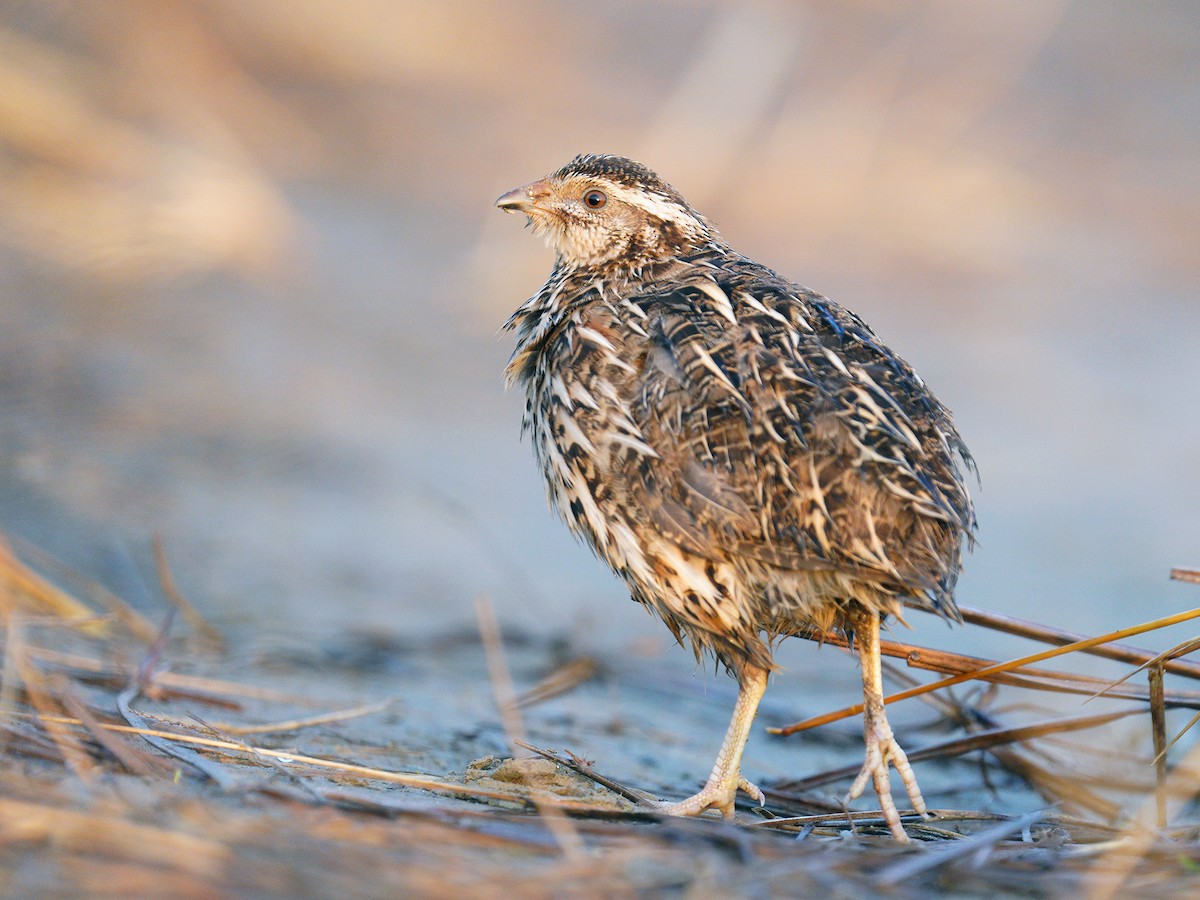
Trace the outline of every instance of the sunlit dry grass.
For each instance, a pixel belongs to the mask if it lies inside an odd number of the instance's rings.
[[[326,882],[447,894],[502,886],[542,895],[567,883],[622,892],[660,886],[655,873],[670,872],[678,886],[840,884],[843,889],[967,890],[984,883],[1048,894],[1086,889],[1092,897],[1110,897],[1126,890],[1175,889],[1192,876],[1185,860],[1200,856],[1190,803],[1198,788],[1195,749],[1178,760],[1157,790],[1146,782],[1122,785],[1086,768],[1083,756],[1051,752],[1069,733],[1144,713],[1148,705],[1195,705],[1191,695],[1172,690],[1135,708],[1010,725],[943,690],[934,695],[950,717],[971,725],[968,735],[910,751],[911,760],[936,759],[981,751],[1075,817],[1048,808],[1014,818],[972,809],[938,808],[927,821],[909,813],[904,824],[919,844],[909,851],[882,836],[879,812],[822,809],[814,788],[853,776],[859,764],[767,787],[768,809],[742,809],[738,826],[663,818],[645,793],[574,755],[561,755],[514,738],[519,746],[556,763],[553,789],[534,765],[518,778],[497,779],[398,771],[303,752],[307,732],[384,711],[387,703],[251,723],[237,714],[249,698],[284,709],[304,701],[255,684],[251,672],[236,680],[178,675],[161,669],[179,643],[158,638],[148,649],[124,626],[87,634],[88,606],[63,592],[53,608],[32,614],[20,584],[44,581],[11,553],[1,559],[4,674],[0,720],[6,766],[0,785],[0,829],[10,858],[37,847],[53,864],[61,883],[92,891],[101,883],[135,892],[151,882],[187,896],[238,890],[277,893],[321,858]],[[512,734],[522,730],[497,628],[481,613],[487,651]],[[141,697],[169,707],[172,697],[221,707],[227,721],[142,713],[130,707]],[[941,671],[998,670],[946,651],[895,646],[893,656],[938,659]],[[588,675],[571,661],[525,698],[526,706],[571,689]],[[101,785],[134,779],[142,796],[157,796],[167,812],[150,818]],[[571,777],[592,781],[634,803],[630,813],[562,789]],[[1002,621],[992,626],[1059,639],[1054,628]],[[1114,638],[1149,629],[1141,625],[1085,642],[1108,653]],[[252,735],[290,734],[283,748],[251,744]],[[206,640],[206,669],[222,673],[216,645]],[[736,846],[737,864],[718,877],[714,864]],[[1089,683],[1085,676],[1043,673],[1044,682]],[[1110,800],[1114,790],[1133,795],[1132,815]],[[1134,647],[1111,649],[1163,664]],[[1171,820],[1153,822],[1163,797]],[[401,797],[381,790],[388,784],[408,789]],[[430,862],[453,860],[453,874]],[[1047,652],[1062,656],[1080,648],[1070,646]],[[1029,680],[1020,689],[1043,689]]]

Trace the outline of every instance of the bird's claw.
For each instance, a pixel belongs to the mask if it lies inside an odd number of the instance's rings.
[[[683,800],[667,804],[661,807],[660,811],[668,815],[681,816],[698,816],[711,809],[716,809],[725,820],[733,820],[736,795],[739,788],[760,804],[765,803],[765,796],[759,788],[744,777],[738,773],[735,779],[727,778],[715,781],[711,779],[700,792]]]
[[[907,842],[908,838],[900,822],[900,816],[893,800],[890,779],[889,765],[894,766],[900,775],[909,799],[915,812],[923,817],[927,815],[927,809],[914,773],[903,750],[895,739],[885,719],[881,722],[876,721],[866,734],[866,757],[863,766],[844,799],[845,806],[862,795],[868,782],[872,783],[878,796],[883,817],[893,837],[900,842]]]
[[[747,794],[760,805],[765,805],[766,801],[764,793],[754,784],[739,774],[738,783],[738,788]]]

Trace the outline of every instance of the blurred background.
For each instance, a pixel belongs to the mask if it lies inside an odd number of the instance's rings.
[[[1093,633],[1196,605],[1195,590],[1166,580],[1170,566],[1200,564],[1200,16],[1195,4],[1088,2],[609,2],[323,0],[111,0],[102,4],[9,0],[0,9],[0,528],[148,607],[151,535],[161,535],[184,592],[224,629],[305,639],[347,629],[411,637],[473,624],[473,598],[490,594],[503,622],[590,641],[666,648],[671,640],[549,513],[529,447],[519,442],[520,397],[503,393],[501,372],[513,342],[498,327],[550,270],[550,252],[491,201],[586,150],[635,156],[676,185],[739,249],[859,312],[949,404],[981,468],[980,541],[961,582],[961,602]],[[919,638],[998,656],[976,638],[913,618]]]

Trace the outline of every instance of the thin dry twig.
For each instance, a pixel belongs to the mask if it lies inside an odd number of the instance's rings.
[[[11,659],[15,674],[35,711],[35,715],[57,747],[59,753],[66,764],[78,776],[85,781],[90,780],[96,768],[75,734],[57,724],[54,720],[58,712],[51,692],[48,688],[44,676],[25,651],[24,631],[20,616],[10,614],[7,619],[6,659]]]
[[[137,672],[128,685],[117,697],[117,706],[121,715],[130,725],[144,727],[147,721],[133,710],[129,705],[149,687],[164,650],[168,633],[178,610],[171,608],[157,637],[147,652]],[[237,780],[223,769],[213,764],[190,749],[179,747],[153,735],[142,733],[145,741],[166,754],[175,757],[215,783],[227,792],[238,788]]]
[[[417,773],[396,772],[296,753],[192,734],[100,722],[99,726],[103,729],[165,740],[213,750],[245,753],[248,749],[255,756],[269,756],[285,764],[295,764],[330,770],[358,778],[388,782],[426,791],[514,802],[535,808],[533,801],[507,791],[492,790],[465,783],[451,782]],[[574,812],[594,812],[593,805],[547,795],[540,798],[542,803]],[[80,727],[84,724],[78,719],[65,716],[48,716],[47,720],[60,724]],[[26,714],[9,713],[10,716],[31,717]]]
[[[59,618],[81,622],[81,630],[96,635],[104,635],[109,624],[105,621],[97,619],[94,611],[70,595],[51,584],[18,559],[4,536],[0,534],[0,586],[9,597],[17,599],[26,607],[40,608]]]
[[[994,674],[1011,671],[1026,665],[1119,640],[1124,638],[1167,627],[1200,617],[1200,607],[1183,612],[1044,651],[905,690],[885,697],[883,703],[888,704],[972,680],[979,680]],[[768,729],[770,733],[785,736],[844,719],[861,713],[863,709],[862,703],[784,727]]]
[[[568,692],[595,677],[600,672],[600,666],[593,657],[580,657],[557,668],[546,676],[516,699],[516,706],[523,709],[544,702]]]
[[[1157,763],[1160,758],[1165,758],[1166,753],[1170,751],[1180,739],[1200,721],[1200,712],[1197,712],[1164,747],[1160,753],[1156,755],[1155,762]]]
[[[12,538],[11,542],[21,554],[43,569],[50,571],[65,583],[74,585],[79,592],[101,604],[138,639],[149,642],[153,640],[157,630],[151,622],[115,594],[81,575],[35,545],[18,538]],[[16,577],[21,588],[42,599],[43,603],[56,612],[80,616],[94,616],[95,612],[67,593],[60,590],[20,561],[4,539],[0,537],[0,558],[7,575]],[[107,634],[107,628],[96,625],[86,630],[98,636]]]
[[[316,701],[308,696],[283,692],[259,686],[167,671],[155,672],[154,683],[156,687],[167,687],[189,692],[193,695],[221,700],[233,697],[308,706],[314,705]],[[29,646],[28,653],[32,658],[74,671],[88,673],[124,681],[128,679],[128,672],[120,670],[93,658],[54,650],[49,648]]]
[[[965,622],[1009,634],[1060,646],[1087,640],[1087,635],[1057,628],[1026,620],[966,606],[958,606]],[[1106,644],[1081,650],[1081,652],[1112,660],[1134,664],[1144,664],[1156,659],[1157,653],[1118,642]],[[1182,660],[1167,663],[1166,672],[1200,680],[1200,664]]]
[[[304,718],[253,725],[238,725],[227,723],[214,723],[210,726],[227,734],[241,735],[262,734],[297,731],[317,726],[340,722],[371,715],[386,710],[395,704],[395,698],[390,698],[383,701],[347,709],[333,711]]]
[[[168,563],[163,542],[161,536],[155,534],[152,544],[158,578],[162,592],[169,602],[179,609],[185,620],[191,628],[216,647],[224,647],[224,638],[218,630],[205,620],[186,596],[178,589]]]
[[[1117,688],[1128,676],[1115,683],[1110,679],[1025,666],[978,677],[979,681],[1043,691],[1080,695],[1092,698],[1101,694],[1118,699],[1149,700],[1148,688],[1136,684]],[[997,665],[998,661],[938,649],[892,641],[881,641],[880,650],[884,656],[903,660],[910,668],[947,674],[976,673]],[[1200,709],[1200,691],[1172,691],[1164,698],[1169,705]],[[849,648],[849,641],[842,635],[825,635],[821,642],[844,648]],[[893,677],[900,675],[902,670],[889,666]],[[919,683],[910,679],[912,685]]]
[[[193,713],[192,719],[206,731],[219,739],[227,741],[238,746],[244,753],[261,761],[278,772],[301,789],[306,797],[319,803],[328,803],[322,791],[306,779],[302,778],[296,773],[290,770],[278,759],[272,756],[258,753],[254,747],[225,734]]]
[[[1171,671],[1168,667],[1177,661],[1177,657],[1189,654],[1200,648],[1200,638],[1192,638],[1158,654],[1143,662],[1117,680],[1108,682],[1103,689],[1097,692],[1093,697],[1106,696],[1112,696],[1115,689],[1124,684],[1135,675],[1144,670],[1156,666],[1160,666],[1166,671]]]
[[[1015,831],[1022,831],[1042,818],[1042,812],[1032,812],[1015,820],[1000,823],[962,840],[941,844],[938,851],[908,857],[881,870],[875,877],[875,882],[882,886],[893,886],[939,867],[952,863],[968,855],[988,852]]]
[[[910,763],[934,759],[955,757],[974,751],[991,750],[999,746],[1036,739],[1050,735],[1092,729],[1132,715],[1142,714],[1146,711],[1139,707],[1105,714],[1051,720],[1027,725],[995,728],[906,752]],[[805,778],[779,783],[770,791],[791,792],[807,790],[827,783],[854,776],[860,771],[862,765],[857,764],[825,771]]]
[[[510,744],[516,747],[527,740],[516,700],[516,693],[504,656],[502,639],[490,601],[486,596],[480,596],[476,603],[477,618],[493,689]],[[548,829],[555,838],[565,856],[576,861],[586,855],[583,841],[568,819],[557,809],[540,798],[540,792],[529,786],[529,796],[545,820]]]

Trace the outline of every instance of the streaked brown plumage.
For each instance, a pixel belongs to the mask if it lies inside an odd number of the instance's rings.
[[[711,651],[739,680],[739,705],[706,788],[667,810],[692,816],[712,807],[731,817],[737,787],[762,797],[740,774],[741,753],[772,663],[770,639],[809,626],[853,632],[863,666],[867,760],[849,795],[854,798],[873,780],[893,835],[905,839],[888,785],[888,762],[898,767],[917,812],[925,810],[918,786],[884,716],[878,650],[880,617],[911,607],[958,619],[952,595],[964,542],[974,531],[973,510],[960,470],[972,461],[946,410],[905,362],[890,351],[856,315],[739,254],[675,190],[642,165],[619,157],[584,155],[544,179],[502,195],[496,206],[524,214],[557,253],[550,279],[507,322],[518,338],[506,375],[528,391],[524,421],[547,481],[551,502],[568,524],[698,656]]]

